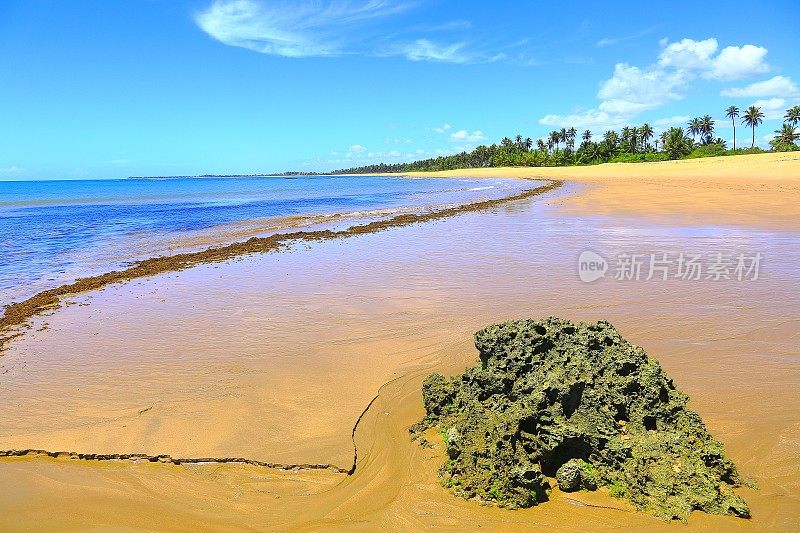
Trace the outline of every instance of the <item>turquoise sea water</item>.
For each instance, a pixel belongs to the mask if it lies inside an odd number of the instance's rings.
[[[299,177],[293,178],[199,178],[0,182],[0,305],[73,280],[77,277],[105,272],[122,267],[136,259],[190,249],[188,242],[220,244],[226,241],[247,239],[248,227],[256,234],[271,221],[282,221],[287,226],[297,223],[298,217],[319,216],[342,214],[346,218],[385,216],[401,210],[414,210],[509,195],[531,184],[514,180],[438,179],[411,179],[367,176],[351,177]]]

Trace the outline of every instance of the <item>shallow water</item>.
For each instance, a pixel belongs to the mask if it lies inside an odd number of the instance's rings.
[[[138,259],[221,244],[285,228],[322,222],[336,218],[371,217],[509,195],[526,185],[517,180],[433,179],[409,179],[367,176],[349,177],[298,176],[290,178],[199,178],[0,182],[0,305],[87,275],[105,273]]]
[[[54,501],[66,491],[79,515],[70,522],[75,528],[99,523],[157,528],[180,516],[180,523],[231,528],[445,528],[523,529],[536,526],[562,530],[657,529],[665,525],[600,495],[583,507],[556,493],[550,502],[526,511],[508,512],[457,499],[435,482],[442,455],[410,443],[406,429],[422,415],[419,385],[429,371],[456,372],[477,361],[470,335],[485,324],[513,318],[556,315],[583,320],[609,319],[627,338],[657,358],[746,476],[757,481],[759,490],[742,489],[754,515],[751,520],[693,514],[692,530],[796,530],[800,513],[800,354],[796,342],[800,323],[800,236],[797,232],[674,223],[648,223],[634,217],[567,215],[540,198],[437,221],[344,240],[304,244],[287,253],[266,254],[110,287],[100,292],[69,299],[76,303],[35,322],[38,329],[13,342],[0,364],[0,448],[25,447],[76,451],[169,453],[179,456],[234,455],[280,462],[330,462],[346,468],[353,455],[351,431],[363,408],[379,393],[356,433],[360,461],[355,475],[339,481],[313,477],[264,491],[262,477],[277,475],[220,466],[205,470],[166,466],[146,469],[49,460],[0,462],[0,485],[21,484],[31,496],[29,503],[0,495],[4,520],[47,524],[49,515],[32,502]],[[587,284],[578,277],[578,256],[589,249],[610,260],[621,254],[699,254],[710,261],[717,253],[763,255],[758,279],[615,280],[611,270],[606,278]],[[571,185],[548,196],[554,199],[578,192]],[[134,493],[137,511],[117,513],[131,506]],[[90,505],[99,498],[109,512]]]

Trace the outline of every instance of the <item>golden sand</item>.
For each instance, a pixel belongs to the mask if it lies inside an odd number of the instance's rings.
[[[788,153],[772,153],[646,163],[617,163],[578,167],[496,168],[473,169],[413,174],[447,177],[461,176],[476,177],[535,177],[563,179],[586,184],[587,190],[564,200],[562,204],[568,213],[621,214],[634,215],[652,220],[662,220],[666,217],[679,217],[685,222],[699,224],[717,223],[736,224],[769,228],[800,228],[800,152]]]
[[[735,177],[704,177],[702,187],[683,177],[685,187],[652,185],[651,165],[622,165],[650,177],[626,176],[628,192],[610,193],[607,178],[586,179],[543,197],[339,241],[311,242],[279,254],[258,255],[138,280],[69,298],[73,304],[35,320],[33,331],[11,342],[0,363],[0,450],[11,447],[98,453],[170,454],[174,457],[244,457],[275,463],[330,463],[344,467],[353,458],[353,425],[374,397],[354,435],[359,459],[353,476],[326,470],[285,470],[238,464],[168,464],[139,461],[100,461],[32,456],[0,459],[0,529],[59,529],[286,530],[552,529],[556,531],[638,529],[796,531],[800,512],[800,371],[796,335],[800,325],[800,236],[794,223],[778,208],[756,213],[745,200],[749,188],[775,200],[798,189],[790,168],[778,179],[759,177],[780,155],[742,157]],[[440,444],[430,450],[411,443],[406,429],[423,415],[419,384],[431,370],[455,374],[476,360],[470,334],[490,322],[551,314],[582,320],[610,319],[624,335],[656,357],[746,476],[758,482],[759,490],[741,489],[754,514],[750,520],[693,513],[687,529],[637,512],[606,494],[552,494],[551,501],[537,507],[513,512],[458,499],[438,484],[436,472],[444,457]],[[763,278],[754,282],[579,282],[574,266],[582,249],[651,251],[656,246],[663,251],[747,249],[765,254]],[[664,208],[657,218],[640,215],[616,194]],[[711,188],[717,179],[720,201],[709,208],[691,188]],[[603,207],[581,202],[585,195],[608,197]],[[527,170],[491,169],[496,175]],[[770,188],[773,180],[787,189]]]

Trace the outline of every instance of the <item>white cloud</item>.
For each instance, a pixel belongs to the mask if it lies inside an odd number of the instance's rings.
[[[699,41],[685,38],[677,42],[669,43],[666,39],[661,41],[662,49],[658,62],[659,66],[698,72],[706,79],[731,80],[749,77],[769,71],[769,66],[764,60],[768,49],[750,44],[746,44],[742,46],[729,46],[723,49],[717,54],[719,45],[716,39],[712,38]]]
[[[540,124],[559,128],[566,127],[574,127],[578,129],[588,129],[597,131],[601,130],[616,129],[625,126],[629,124],[629,120],[623,117],[612,115],[607,112],[591,109],[584,112],[562,115],[550,114],[546,115],[539,120]]]
[[[371,159],[379,159],[383,158],[390,159],[395,159],[401,157],[401,152],[397,150],[393,150],[384,152],[382,151],[374,152],[370,152],[366,154],[366,158]]]
[[[789,106],[786,99],[774,97],[769,99],[760,99],[755,101],[752,105],[761,108],[761,111],[765,114],[764,118],[767,120],[781,119],[784,115],[785,111]]]
[[[473,131],[471,133],[464,129],[462,129],[451,134],[449,138],[450,142],[478,142],[486,139],[486,136],[479,130]]]
[[[720,94],[724,97],[738,98],[761,97],[791,97],[800,94],[798,87],[790,78],[782,76],[776,76],[771,79],[751,84],[744,87],[723,89]]]
[[[23,171],[25,169],[23,168],[15,165],[13,166],[5,167],[1,167],[0,169],[0,173],[5,174],[17,174]]]
[[[669,71],[657,68],[643,69],[620,62],[615,67],[613,76],[601,84],[597,96],[601,101],[597,109],[592,109],[582,112],[565,115],[549,114],[539,120],[540,124],[551,126],[585,128],[602,130],[619,128],[628,125],[641,112],[659,107],[671,101],[683,98],[688,79],[684,71]]]
[[[659,107],[670,101],[683,98],[683,94],[687,81],[686,75],[680,71],[669,72],[661,69],[644,70],[624,63],[616,64],[613,76],[601,84],[597,97],[603,100],[599,107],[601,111],[617,115],[632,116],[646,110]]]
[[[685,39],[672,43],[665,39],[660,41],[661,51],[655,64],[644,68],[624,63],[617,63],[611,78],[602,82],[596,96],[600,101],[596,108],[564,115],[549,114],[539,119],[540,124],[551,126],[585,128],[617,128],[629,124],[642,112],[658,108],[672,102],[685,98],[691,83],[699,76],[715,80],[730,80],[749,76],[767,71],[769,67],[764,61],[767,49],[752,45],[730,46],[718,52],[719,46],[716,39],[710,38],[702,40]],[[612,44],[610,39],[602,44]]]
[[[670,117],[666,117],[653,121],[653,125],[660,128],[679,127],[683,127],[691,118],[687,115],[675,115]]]
[[[409,43],[394,46],[388,55],[402,55],[412,61],[427,61],[457,63],[467,63],[476,59],[472,56],[465,51],[466,43],[461,42],[457,43],[444,45],[435,43],[427,39],[419,39]]]
[[[432,128],[435,132],[439,133],[443,133],[451,129],[451,125],[448,123],[446,123],[441,126]]]
[[[358,144],[354,144],[349,148],[349,152],[356,153],[361,153],[367,151],[367,148],[363,146]]]
[[[739,79],[769,72],[770,68],[764,61],[768,49],[748,44],[741,47],[732,46],[724,48],[714,60],[713,68],[705,77],[721,80],[732,80]]]
[[[718,43],[716,39],[712,38],[700,41],[696,41],[692,39],[685,38],[678,42],[670,43],[665,38],[661,42],[663,49],[659,57],[658,64],[663,67],[672,67],[680,69],[705,69],[709,68],[712,62],[711,57],[718,49]]]
[[[596,46],[600,47],[604,47],[609,46],[618,42],[619,42],[620,39],[616,38],[602,38],[596,42]]]
[[[596,44],[597,47],[605,47],[631,40],[635,40],[653,32],[659,26],[653,26],[644,29],[634,34],[625,36],[615,37],[605,37],[597,41]]]
[[[358,33],[355,29],[372,20],[393,15],[406,9],[407,5],[387,0],[374,0],[355,2],[342,0],[325,2],[259,2],[255,0],[215,0],[209,7],[195,15],[196,24],[210,36],[227,45],[236,46],[262,53],[290,57],[324,56],[337,55],[344,52],[347,41]]]

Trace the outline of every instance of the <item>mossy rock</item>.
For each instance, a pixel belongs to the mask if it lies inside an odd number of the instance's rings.
[[[677,389],[655,360],[648,357],[642,348],[629,344],[609,322],[577,323],[552,317],[540,321],[522,320],[487,327],[474,335],[481,363],[450,379],[434,373],[423,383],[423,397],[427,415],[412,431],[438,426],[445,441],[450,459],[441,469],[443,484],[465,498],[479,498],[508,508],[530,507],[548,499],[550,476],[569,490],[593,490],[598,486],[608,486],[610,494],[627,499],[639,509],[666,519],[686,519],[693,510],[749,517],[748,505],[731,489],[742,483],[735,465],[724,455],[723,446],[710,435],[699,416],[686,407],[688,397]]]

